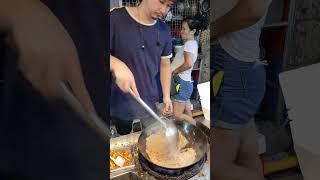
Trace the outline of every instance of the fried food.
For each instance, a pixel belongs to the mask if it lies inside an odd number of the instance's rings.
[[[177,168],[190,165],[194,162],[196,157],[196,153],[194,149],[193,148],[189,148],[181,149],[183,148],[187,145],[188,141],[185,136],[184,137],[180,131],[178,131],[179,137],[179,138],[176,151],[171,151],[170,145],[165,135],[165,132],[160,132],[156,134],[153,134],[146,138],[146,152],[153,163],[160,166],[170,168]]]
[[[117,150],[111,150],[110,152],[110,156],[116,159],[119,155],[120,156],[125,159],[125,161],[124,166],[128,166],[133,164],[133,157],[129,149],[121,149]],[[110,170],[113,170],[119,168],[119,166],[117,166],[110,158]]]

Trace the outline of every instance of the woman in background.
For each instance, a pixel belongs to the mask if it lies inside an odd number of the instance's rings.
[[[191,76],[192,71],[194,64],[197,59],[198,55],[198,43],[195,39],[196,36],[198,36],[200,30],[205,29],[206,25],[205,21],[194,18],[187,18],[182,22],[181,37],[183,42],[183,46],[177,52],[171,65],[175,92],[172,96],[173,106],[173,114],[175,119],[180,120],[186,120],[193,124],[197,122],[192,118],[191,105],[190,98],[193,91],[193,82]]]

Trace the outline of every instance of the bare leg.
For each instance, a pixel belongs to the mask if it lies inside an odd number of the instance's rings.
[[[242,130],[241,131],[241,140],[239,152],[238,157],[236,163],[242,166],[244,166],[255,171],[260,174],[260,179],[263,179],[263,172],[261,162],[259,159],[257,139],[257,131],[256,129],[254,120],[252,120],[248,125],[248,127]]]
[[[260,180],[260,174],[255,171],[243,166],[236,165],[235,162],[237,158],[239,152],[241,137],[241,130],[229,130],[217,128],[213,128],[211,131],[211,151],[213,152],[211,158],[211,167],[212,171],[213,179],[222,180]]]
[[[174,100],[173,105],[173,110],[174,118],[178,120],[185,120],[195,125],[196,123],[196,121],[191,117],[183,113],[185,111],[185,107],[186,107],[185,103],[175,102]]]
[[[184,113],[190,117],[192,118],[193,117],[191,109],[191,102],[188,102],[184,105],[186,106],[185,109]]]

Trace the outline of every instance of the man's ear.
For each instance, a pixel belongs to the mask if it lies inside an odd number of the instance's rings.
[[[196,29],[192,29],[194,30],[190,31],[194,34],[193,35],[196,33]]]

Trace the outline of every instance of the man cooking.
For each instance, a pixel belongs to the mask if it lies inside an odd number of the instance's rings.
[[[142,0],[138,6],[134,7],[121,7],[112,10],[110,14],[110,69],[114,78],[111,83],[110,114],[112,120],[119,134],[122,135],[130,133],[133,120],[140,119],[144,128],[154,122],[154,121],[141,106],[135,100],[130,94],[131,89],[135,97],[140,97],[151,107],[155,110],[155,103],[159,101],[159,90],[156,76],[160,72],[160,81],[164,105],[163,112],[167,114],[171,114],[173,109],[170,97],[170,86],[171,78],[170,59],[172,55],[171,33],[169,27],[158,18],[164,17],[167,13],[175,0]]]

